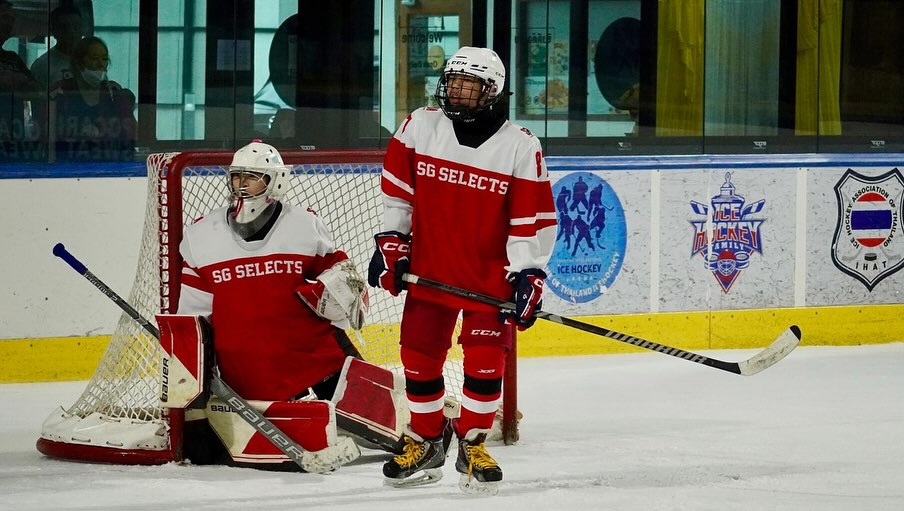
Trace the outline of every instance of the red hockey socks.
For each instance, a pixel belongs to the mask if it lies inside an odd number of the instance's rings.
[[[406,393],[410,410],[410,426],[412,431],[426,440],[438,438],[441,434],[444,426],[444,406],[445,388],[442,370],[443,370],[444,358],[435,358],[418,351],[402,346],[400,352],[406,380]]]
[[[461,436],[466,434],[473,429],[489,430],[492,426],[496,414],[501,393],[505,361],[505,348],[498,345],[463,345],[464,357],[464,382],[462,392],[461,414],[457,424],[457,433]]]

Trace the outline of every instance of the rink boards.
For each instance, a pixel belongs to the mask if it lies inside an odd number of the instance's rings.
[[[900,170],[904,155],[756,155],[752,156],[548,158],[561,231],[548,271],[545,310],[684,349],[754,348],[765,345],[790,324],[800,324],[806,344],[857,344],[903,341],[901,297],[904,238],[901,225],[904,184]],[[78,174],[52,179],[29,179],[3,174],[9,211],[29,212],[19,224],[3,223],[8,248],[2,256],[9,287],[0,304],[5,311],[0,327],[0,381],[28,381],[88,378],[118,318],[117,311],[54,261],[49,248],[58,241],[77,247],[111,286],[125,293],[132,280],[146,193],[143,177],[114,176],[107,168],[102,175]],[[542,322],[519,337],[519,355],[538,356],[620,352],[634,348],[557,325]]]

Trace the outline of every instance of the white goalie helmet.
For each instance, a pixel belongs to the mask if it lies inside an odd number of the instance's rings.
[[[285,165],[280,153],[272,146],[256,140],[239,149],[235,154],[227,172],[227,182],[230,190],[229,199],[232,210],[231,220],[237,232],[241,235],[254,234],[270,216],[262,214],[273,209],[269,207],[282,198],[288,188],[290,168]]]
[[[448,60],[438,84],[435,97],[445,115],[451,119],[468,121],[474,119],[479,112],[488,110],[498,101],[505,85],[506,71],[501,59],[496,52],[491,49],[466,46],[457,51]],[[450,92],[450,86],[453,78],[461,75],[478,79],[481,84],[478,100],[475,107],[453,101],[455,91]]]

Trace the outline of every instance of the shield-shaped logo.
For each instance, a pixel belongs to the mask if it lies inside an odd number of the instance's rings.
[[[765,198],[748,204],[744,197],[736,193],[736,189],[731,180],[731,173],[726,172],[725,180],[720,189],[721,193],[712,197],[709,205],[694,200],[690,201],[692,211],[699,218],[689,220],[694,229],[691,254],[692,258],[699,254],[703,257],[707,268],[713,273],[723,292],[727,294],[742,271],[748,268],[751,254],[757,253],[762,254],[761,227],[765,220],[761,215],[765,205]]]
[[[871,291],[886,277],[898,271],[904,264],[904,235],[901,224],[902,212],[902,199],[904,195],[904,178],[899,170],[895,169],[876,177],[865,176],[848,168],[834,188],[838,206],[837,224],[833,238],[831,256],[836,267],[860,281]]]

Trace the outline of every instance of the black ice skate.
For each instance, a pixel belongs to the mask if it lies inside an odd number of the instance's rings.
[[[456,469],[461,475],[459,485],[460,489],[466,493],[495,495],[498,491],[498,483],[502,480],[503,472],[491,455],[487,451],[484,444],[487,434],[478,430],[472,430],[463,438],[459,438],[459,448]]]
[[[451,437],[451,428],[447,426],[442,435],[436,439],[424,440],[412,432],[403,435],[402,439],[404,443],[401,454],[394,457],[383,466],[383,473],[386,478],[385,484],[400,488],[424,485],[439,481],[442,477],[442,467],[445,462],[448,444]]]

